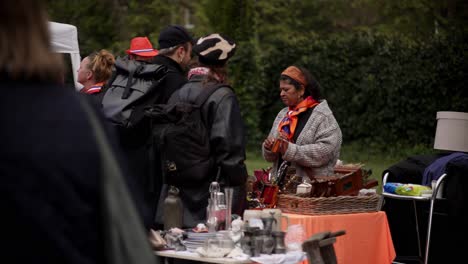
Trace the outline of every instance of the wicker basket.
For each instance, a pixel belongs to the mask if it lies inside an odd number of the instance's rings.
[[[279,196],[277,206],[279,208],[286,213],[304,214],[311,215],[336,214],[344,214],[368,212],[372,212],[379,211],[381,206],[381,195],[361,196],[347,196],[325,197],[303,197],[296,195],[283,194]]]

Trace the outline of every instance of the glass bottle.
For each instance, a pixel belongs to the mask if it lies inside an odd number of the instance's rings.
[[[168,194],[164,201],[164,213],[163,218],[164,230],[168,230],[171,228],[182,228],[183,222],[183,205],[181,200],[179,196],[179,189],[173,186],[169,186]]]

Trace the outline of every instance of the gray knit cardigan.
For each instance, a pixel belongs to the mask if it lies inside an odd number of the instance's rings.
[[[338,158],[339,158],[342,140],[342,134],[339,126],[333,114],[326,101],[322,100],[314,109],[307,122],[297,139],[295,143],[289,143],[288,148],[283,156],[283,160],[290,161],[292,166],[294,166],[298,175],[303,177],[307,175],[319,176],[332,175]],[[262,145],[262,150],[264,159],[269,162],[273,162],[272,173],[273,178],[277,176],[278,160],[280,153],[273,153],[267,150]],[[278,134],[278,126],[280,122],[284,117],[288,110],[288,106],[279,112],[273,124],[269,137],[276,137]]]

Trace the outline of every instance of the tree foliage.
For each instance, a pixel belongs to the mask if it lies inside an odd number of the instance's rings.
[[[229,1],[207,0],[107,0],[96,1],[85,0],[48,0],[50,16],[54,21],[75,24],[78,28],[82,55],[105,47],[118,55],[124,52],[132,36],[147,35],[156,47],[158,31],[168,24],[193,24],[192,32],[199,36],[215,32],[222,33],[234,39],[238,45],[236,55],[230,60],[230,79],[240,101],[243,116],[248,128],[250,145],[258,148],[262,140],[267,135],[276,112],[283,106],[279,100],[278,79],[280,72],[290,64],[304,65],[318,78],[343,131],[345,141],[364,139],[379,144],[402,142],[431,144],[435,124],[435,112],[443,110],[468,111],[466,80],[468,66],[466,62],[468,21],[468,2],[463,0],[318,0],[312,1],[290,0],[233,0]]]
[[[229,1],[202,0],[199,7],[203,12],[202,17],[204,17],[202,27],[209,33],[216,32],[221,33],[235,40],[236,44],[236,55],[229,62],[229,74],[232,85],[239,99],[244,120],[248,129],[248,137],[251,144],[261,141],[262,134],[258,125],[261,117],[258,107],[259,99],[256,95],[261,87],[260,73],[258,59],[259,49],[255,40],[256,28],[256,18],[254,1],[247,0]]]
[[[49,15],[53,21],[72,24],[77,26],[79,34],[79,43],[81,52],[86,55],[97,49],[105,48],[110,49],[114,44],[114,43],[119,41],[119,34],[114,21],[118,20],[112,4],[113,0],[92,1],[94,0],[70,0],[66,1],[56,0],[48,0]]]
[[[97,1],[93,0],[47,0],[48,5],[49,15],[53,21],[72,24],[78,27],[80,49],[83,55],[87,55],[93,51],[104,48],[108,49],[117,55],[123,54],[126,49],[128,49],[130,39],[137,36],[147,36],[150,40],[155,48],[157,48],[157,38],[160,30],[167,25],[172,24],[184,24],[184,12],[182,7],[191,8],[191,1],[183,0],[104,0]]]

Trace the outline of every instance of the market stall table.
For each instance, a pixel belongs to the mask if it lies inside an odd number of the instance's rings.
[[[349,264],[391,264],[396,255],[393,244],[386,215],[382,210],[377,212],[334,215],[304,215],[283,213],[289,218],[289,225],[300,224],[304,226],[306,233],[306,238],[310,237],[317,232],[346,230],[346,235],[338,237],[334,245],[338,263]],[[282,220],[282,225],[283,231],[286,231],[286,222]]]
[[[196,261],[207,263],[234,264],[242,264],[255,263],[250,260],[238,260],[230,258],[208,258],[199,256],[198,254],[194,252],[184,251],[164,250],[166,251],[155,251],[155,255],[162,257],[170,258],[181,259]]]

